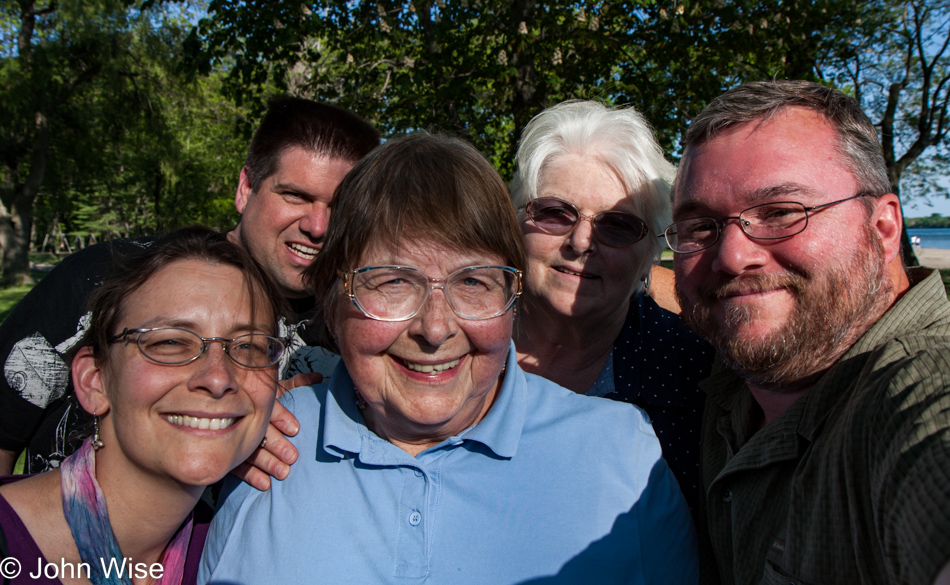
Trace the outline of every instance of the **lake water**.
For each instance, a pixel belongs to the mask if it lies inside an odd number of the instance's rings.
[[[926,248],[950,249],[950,228],[907,228],[908,237],[917,236],[921,238],[921,247]]]

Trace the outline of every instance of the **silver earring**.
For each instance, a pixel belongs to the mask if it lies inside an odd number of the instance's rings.
[[[101,441],[99,423],[99,417],[94,413],[94,432],[91,440],[91,444],[96,452],[104,446],[103,442]]]

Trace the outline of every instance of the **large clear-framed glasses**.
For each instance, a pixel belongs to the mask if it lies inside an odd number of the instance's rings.
[[[432,289],[439,288],[443,291],[450,307],[458,317],[468,320],[485,320],[502,315],[512,307],[521,293],[522,271],[506,266],[474,266],[462,268],[441,279],[431,278],[415,268],[400,266],[371,266],[340,273],[346,293],[358,309],[366,316],[380,321],[401,321],[413,318],[423,307]]]
[[[753,239],[770,240],[787,238],[803,232],[808,224],[809,213],[847,201],[871,195],[870,193],[860,193],[854,196],[811,207],[806,206],[801,203],[788,201],[767,203],[751,207],[734,216],[720,218],[702,217],[685,219],[675,222],[668,226],[661,237],[665,237],[669,246],[674,252],[683,254],[697,252],[711,247],[719,241],[726,222],[736,219],[745,234]]]
[[[256,333],[245,334],[231,339],[216,337],[205,338],[187,329],[171,327],[126,329],[119,334],[107,339],[110,343],[118,341],[134,334],[139,334],[136,343],[141,354],[151,361],[163,365],[181,365],[194,361],[203,355],[211,342],[219,342],[230,359],[241,366],[255,369],[266,368],[277,363],[285,350],[286,346],[283,340],[267,335]]]

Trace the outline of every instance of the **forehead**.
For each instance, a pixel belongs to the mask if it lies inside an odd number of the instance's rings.
[[[273,173],[264,179],[287,187],[291,187],[316,194],[332,193],[345,176],[355,165],[355,161],[337,157],[333,157],[297,146],[290,146],[280,152]]]
[[[175,261],[163,267],[152,275],[143,285],[125,297],[122,304],[123,318],[129,322],[122,326],[143,327],[172,323],[204,325],[217,321],[224,327],[247,322],[251,312],[251,303],[243,273],[234,266],[211,263],[201,260],[189,259]]]
[[[396,245],[383,244],[371,245],[361,256],[360,267],[387,265],[405,266],[415,268],[434,278],[443,277],[461,268],[478,265],[504,265],[504,259],[497,255],[489,252],[476,250],[462,250],[430,240],[406,237]]]
[[[741,125],[700,144],[690,147],[679,171],[674,197],[674,219],[696,212],[709,211],[732,213],[757,204],[780,200],[795,200],[809,205],[857,194],[858,182],[839,154],[837,137],[831,125],[819,114],[803,108],[786,108],[764,123],[754,122]]]
[[[598,212],[609,210],[619,210],[633,212],[634,205],[617,173],[605,163],[592,156],[573,154],[563,154],[550,159],[542,166],[538,181],[538,197],[554,197],[571,203],[583,211]]]

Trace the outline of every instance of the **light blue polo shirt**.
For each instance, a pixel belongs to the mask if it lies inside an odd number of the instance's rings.
[[[502,389],[488,413],[478,424],[413,457],[368,430],[356,406],[352,381],[343,363],[338,366],[329,385],[297,388],[281,399],[299,419],[302,428],[293,441],[301,454],[288,476],[264,493],[230,477],[206,542],[198,583],[278,584],[405,583],[495,585],[522,583],[653,583],[667,585],[698,582],[697,543],[689,512],[644,413],[632,405],[575,394],[542,378],[524,373],[517,365],[513,344]]]

